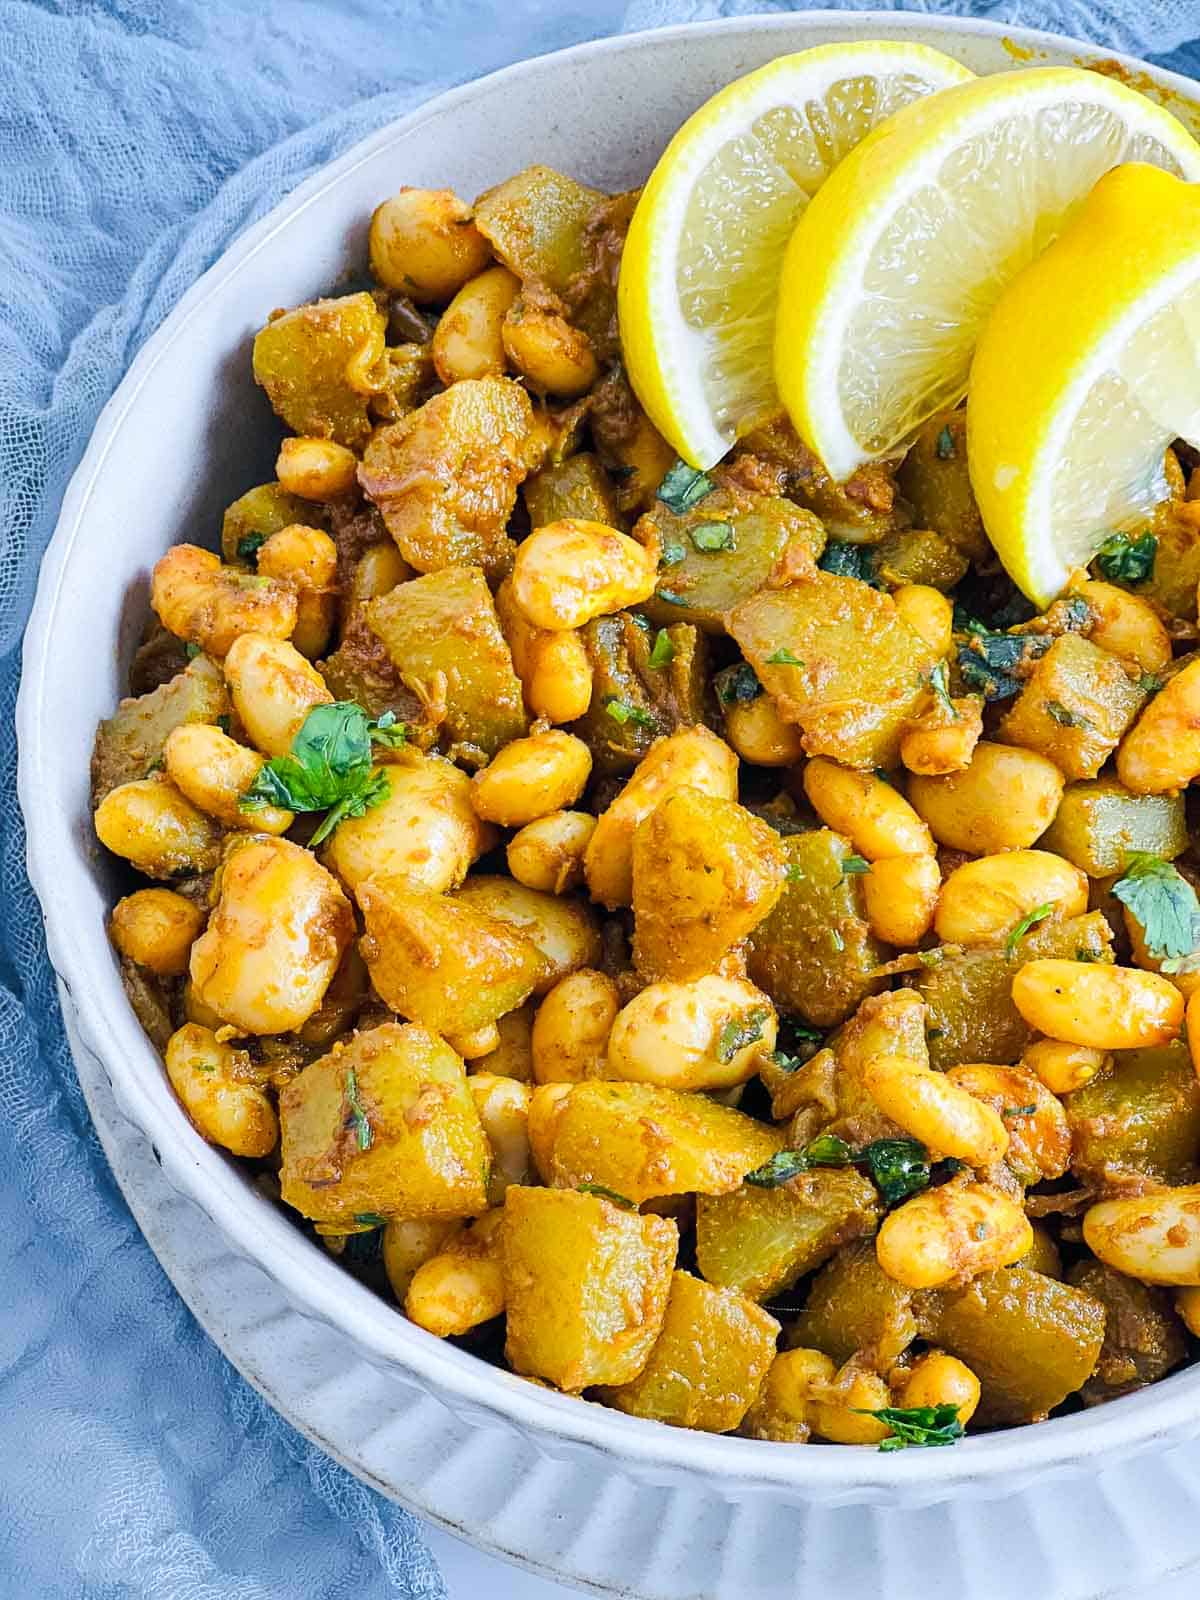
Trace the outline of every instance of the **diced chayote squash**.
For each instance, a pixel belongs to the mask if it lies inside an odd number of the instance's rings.
[[[1194,1182],[1200,1149],[1200,1087],[1185,1044],[1179,1042],[1166,1046],[1115,1052],[1113,1069],[1065,1097],[1064,1102],[1072,1137],[1072,1170],[1082,1182],[1117,1185],[1141,1179],[1171,1184]]]
[[[999,728],[999,740],[1035,751],[1049,758],[1070,781],[1095,778],[1146,700],[1147,694],[1118,658],[1077,634],[1070,633],[1059,636],[1035,664]]]
[[[200,654],[181,672],[149,693],[122,701],[112,716],[99,724],[91,761],[91,789],[93,810],[110,791],[126,783],[140,780],[159,767],[166,738],[176,727],[190,723],[214,723],[231,709],[229,696],[220,668],[208,657]]]
[[[1122,871],[1132,853],[1153,853],[1171,861],[1189,846],[1183,794],[1134,795],[1113,776],[1070,784],[1066,789],[1053,822],[1039,842],[1039,848],[1059,854],[1090,876],[1103,877]]]
[[[352,449],[361,450],[371,433],[369,406],[373,369],[381,365],[385,344],[386,318],[370,294],[364,292],[333,299],[323,299],[272,316],[254,339],[253,373],[280,418],[297,434],[330,438]]]

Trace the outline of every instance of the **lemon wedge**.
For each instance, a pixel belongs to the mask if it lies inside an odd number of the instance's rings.
[[[620,328],[626,369],[639,399],[655,425],[688,464],[701,470],[721,459],[738,434],[776,404],[771,357],[777,283],[785,249],[797,218],[834,166],[869,130],[899,107],[942,87],[970,80],[970,71],[930,47],[897,41],[833,44],[782,57],[730,84],[692,115],[675,135],[649,178],[634,214],[623,254],[619,285]]]
[[[1200,189],[1147,165],[1120,166],[1100,181],[1056,242],[1015,278],[999,299],[981,335],[970,374],[968,460],[973,486],[988,534],[1011,578],[1036,605],[1044,606],[1064,588],[1072,568],[1086,564],[1111,532],[1143,527],[1148,513],[1168,494],[1163,453],[1177,436],[1200,446]]]
[[[944,91],[896,111],[843,160],[800,219],[784,257],[776,327],[775,370],[780,395],[797,430],[839,481],[865,462],[900,451],[922,421],[963,396],[977,333],[1005,285],[1060,232],[1072,210],[1107,170],[1129,161],[1145,162],[1192,180],[1200,178],[1200,146],[1171,114],[1120,82],[1083,69],[1047,67],[995,74]]]

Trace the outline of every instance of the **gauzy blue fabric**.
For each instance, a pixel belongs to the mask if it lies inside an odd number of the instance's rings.
[[[61,496],[99,411],[143,340],[236,233],[318,166],[440,86],[527,56],[629,27],[789,6],[714,0],[557,0],[0,0],[0,728],[0,1251],[7,1302],[0,1323],[0,1595],[18,1600],[347,1600],[445,1595],[414,1520],[359,1484],[272,1414],[207,1341],[167,1282],[128,1214],[93,1134],[68,1054],[24,860],[11,727],[22,629]],[[917,10],[960,11],[1059,28],[1142,53],[1178,50],[1200,32],[1196,0],[1001,0],[977,5],[931,0]],[[110,647],[81,628],[81,649]],[[1200,54],[1185,50],[1174,64],[1200,67]]]

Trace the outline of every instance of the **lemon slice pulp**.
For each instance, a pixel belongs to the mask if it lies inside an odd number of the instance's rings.
[[[775,368],[779,392],[798,431],[836,479],[848,477],[861,463],[900,452],[925,418],[962,397],[978,332],[1004,286],[1059,233],[1073,210],[1106,171],[1128,161],[1146,162],[1192,180],[1200,178],[1200,147],[1170,113],[1119,82],[1080,68],[1034,68],[979,78],[899,109],[845,158],[801,217],[785,254],[776,327]]]
[[[624,249],[619,286],[620,327],[626,368],[640,401],[659,430],[692,467],[705,468],[720,460],[738,434],[776,404],[771,358],[777,288],[783,255],[797,218],[836,164],[868,131],[898,108],[941,87],[970,80],[970,71],[931,48],[904,42],[858,42],[823,46],[778,59],[727,86],[687,120],[660,158],[639,200]]]
[[[998,302],[981,335],[970,379],[968,450],[971,479],[987,532],[1013,581],[1040,607],[1063,589],[1073,568],[1087,563],[1110,532],[1143,527],[1148,513],[1167,495],[1164,450],[1177,436],[1200,446],[1200,189],[1149,166],[1130,165],[1104,176],[1056,243],[1013,280]]]

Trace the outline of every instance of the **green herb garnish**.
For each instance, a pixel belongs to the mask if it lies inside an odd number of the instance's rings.
[[[818,562],[819,568],[829,574],[856,578],[882,590],[884,585],[877,575],[875,554],[871,546],[836,540],[828,542]]]
[[[1096,563],[1104,577],[1115,583],[1137,584],[1147,581],[1153,573],[1159,540],[1148,530],[1134,540],[1126,533],[1115,533],[1101,545],[1096,556]]]
[[[1017,924],[1007,937],[1005,943],[1005,956],[1011,958],[1023,937],[1037,924],[1053,913],[1057,902],[1045,902],[1033,909],[1024,917]]]
[[[676,651],[666,628],[658,630],[648,658],[649,665],[654,668],[662,668],[668,665],[674,657]]]
[[[367,1228],[376,1228],[386,1226],[388,1219],[380,1214],[371,1212],[355,1213],[354,1221]]]
[[[713,681],[719,700],[725,705],[750,702],[763,693],[763,688],[752,667],[748,663],[742,662],[734,666],[724,669],[716,675]]]
[[[929,675],[929,685],[935,697],[953,720],[958,720],[958,713],[953,703],[949,689],[947,663],[943,660],[935,664]]]
[[[879,1450],[887,1452],[914,1446],[944,1446],[953,1444],[964,1435],[964,1429],[958,1415],[958,1407],[952,1403],[931,1407],[898,1408],[888,1407],[871,1410],[855,1408],[860,1414],[874,1416],[892,1430],[891,1435],[880,1443]]]
[[[861,875],[867,873],[871,870],[871,863],[859,855],[848,855],[841,860],[841,867],[843,876]]]
[[[1084,715],[1074,712],[1059,701],[1053,700],[1046,702],[1045,708],[1048,715],[1060,726],[1071,728],[1094,729],[1094,724]]]
[[[658,725],[652,714],[617,697],[607,697],[603,703],[605,713],[621,726],[630,723],[640,726],[654,728]]]
[[[1083,947],[1077,947],[1074,954],[1074,960],[1079,963],[1090,964],[1099,962],[1103,959],[1099,953],[1089,950]]]
[[[576,1186],[577,1191],[604,1199],[624,1210],[637,1211],[637,1204],[631,1200],[615,1191],[602,1185],[594,1183],[581,1183]]]
[[[798,863],[787,863],[785,871],[785,882],[794,883],[805,880],[805,873]]]
[[[917,1140],[904,1138],[872,1140],[856,1157],[856,1161],[865,1163],[887,1206],[894,1206],[928,1187],[931,1175],[927,1148]]]
[[[713,488],[712,482],[707,476],[678,459],[662,480],[656,495],[672,511],[678,515],[686,513],[708,494]]]
[[[371,1147],[373,1136],[372,1128],[360,1098],[356,1074],[353,1069],[347,1069],[345,1076],[345,1097],[348,1109],[344,1127],[355,1129],[359,1150],[364,1152]]]
[[[1023,686],[1016,669],[1027,661],[1035,659],[1049,649],[1051,640],[1043,636],[1027,634],[994,633],[978,622],[968,622],[969,640],[958,647],[958,663],[964,683],[972,688],[981,690],[989,701],[1004,699],[1017,694]]]
[[[660,587],[657,591],[657,597],[673,605],[683,608],[688,608],[690,603],[686,598],[674,590]]]
[[[290,755],[268,760],[239,801],[240,810],[251,812],[273,805],[297,812],[328,812],[309,843],[319,844],[343,819],[360,816],[383,800],[391,790],[386,772],[372,770],[372,742],[394,747],[405,743],[406,730],[389,711],[375,723],[356,702],[348,701],[314,706],[292,742]]]
[[[202,654],[201,646],[191,641],[187,641],[184,646],[186,658],[190,661]]]
[[[804,667],[804,662],[788,649],[781,647],[765,658],[765,664],[780,665],[786,665],[798,667]]]
[[[1190,956],[1200,943],[1200,903],[1192,886],[1171,863],[1154,854],[1137,852],[1131,855],[1123,875],[1112,887],[1112,892],[1129,910],[1141,927],[1150,956],[1163,963],[1163,970],[1172,970],[1168,964]]]
[[[946,424],[937,436],[936,445],[936,452],[938,459],[943,460],[953,459],[955,455],[955,448],[954,439],[950,427]]]
[[[823,1134],[818,1136],[802,1149],[781,1151],[752,1172],[745,1175],[743,1182],[759,1188],[773,1188],[781,1186],[799,1174],[820,1166],[843,1166],[852,1164],[855,1159],[849,1145],[835,1135]]]
[[[760,1040],[763,1035],[763,1028],[771,1013],[767,1007],[755,1007],[742,1015],[730,1017],[723,1026],[718,1037],[716,1053],[718,1061],[724,1064],[731,1062],[740,1050]]]
[[[690,537],[693,544],[698,551],[707,553],[735,549],[734,529],[732,524],[726,521],[713,521],[698,524],[690,530]]]
[[[660,555],[659,562],[660,566],[673,566],[684,560],[686,556],[686,547],[680,542],[672,540],[663,544]]]
[[[241,537],[238,541],[236,547],[236,554],[238,558],[256,564],[259,551],[269,536],[261,532],[252,532]]]
[[[839,930],[835,928],[830,930],[830,939],[834,949],[838,953],[843,953],[845,949],[845,943],[844,938]]]
[[[1160,691],[1164,685],[1165,680],[1156,674],[1146,672],[1142,674],[1138,680],[1137,687],[1148,695],[1153,695]]]
[[[1014,1107],[1004,1107],[1000,1115],[1004,1118],[1011,1118],[1033,1116],[1037,1110],[1037,1103],[1030,1103],[1024,1106]]]

